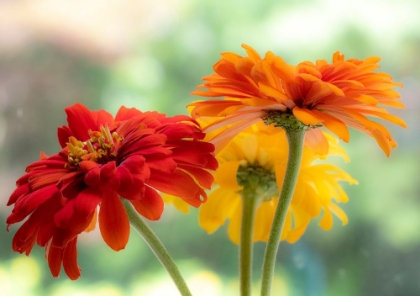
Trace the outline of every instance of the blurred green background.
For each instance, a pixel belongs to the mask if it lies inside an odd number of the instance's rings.
[[[364,58],[373,54],[382,57],[382,70],[391,73],[395,80],[405,83],[401,93],[407,109],[390,111],[406,120],[409,126],[407,130],[388,125],[399,145],[388,160],[372,138],[352,131],[350,144],[344,144],[351,159],[350,163],[331,159],[360,182],[358,186],[345,186],[351,201],[343,206],[351,222],[343,228],[337,219],[333,231],[324,232],[313,222],[302,239],[292,246],[284,242],[280,247],[277,272],[273,295],[349,295],[420,295],[420,138],[417,130],[420,126],[420,0],[377,0],[239,1],[158,0],[90,1],[21,0],[17,1],[0,1],[0,190],[1,194],[0,217],[3,222],[12,209],[5,206],[17,178],[23,174],[26,166],[37,159],[41,150],[50,155],[59,149],[55,129],[65,123],[64,107],[80,102],[92,109],[106,109],[114,114],[120,105],[147,110],[155,110],[172,115],[186,113],[185,105],[195,99],[189,95],[204,75],[210,74],[220,52],[233,51],[242,54],[241,43],[250,44],[262,55],[269,49],[292,64],[305,60],[330,59],[337,49],[349,57]],[[103,295],[107,296],[136,295],[157,296],[178,294],[169,277],[143,241],[133,231],[126,249],[118,253],[111,251],[102,240],[98,232],[81,235],[78,246],[82,278],[72,283],[63,273],[57,280],[51,276],[41,248],[35,247],[30,257],[11,252],[11,241],[17,225],[8,234],[3,225],[0,229],[0,294],[10,296],[43,295]],[[167,206],[161,220],[150,224],[175,258],[195,295],[238,295],[237,266],[237,247],[228,240],[225,227],[210,236],[198,227],[196,208],[185,215]],[[255,248],[255,289],[257,295],[264,244],[258,243]]]

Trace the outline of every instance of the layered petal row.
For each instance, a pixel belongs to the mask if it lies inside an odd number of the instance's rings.
[[[397,145],[390,133],[384,126],[369,118],[372,117],[382,119],[404,127],[405,123],[399,118],[391,114],[383,107],[404,108],[399,93],[393,88],[402,84],[394,81],[388,73],[375,72],[380,58],[376,57],[369,57],[363,60],[353,59],[346,59],[338,52],[334,53],[331,64],[324,60],[318,60],[314,63],[306,61],[293,66],[269,51],[263,58],[250,46],[242,45],[247,55],[243,56],[230,52],[222,53],[222,57],[213,67],[214,73],[203,78],[204,82],[191,94],[206,97],[227,97],[223,100],[211,99],[190,104],[193,118],[206,117],[214,117],[219,119],[207,127],[205,131],[211,131],[230,124],[230,128],[216,135],[212,141],[218,151],[232,139],[240,131],[264,118],[269,111],[292,114],[304,124],[313,126],[320,125],[324,126],[347,143],[350,137],[348,127],[358,130],[374,138],[387,156]],[[310,141],[319,144],[325,141],[317,128],[314,132],[306,134]]]

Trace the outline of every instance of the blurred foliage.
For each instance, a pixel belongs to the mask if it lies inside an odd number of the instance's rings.
[[[166,1],[146,2],[127,1],[124,6],[110,1],[106,16],[100,16],[93,4],[86,6],[81,1],[63,2],[62,9],[49,0],[39,1],[51,10],[51,15],[63,20],[57,24],[36,16],[42,10],[24,0],[16,4],[0,3],[0,101],[0,181],[3,204],[0,208],[0,216],[4,221],[11,209],[5,206],[17,178],[23,174],[25,166],[38,158],[39,151],[54,154],[59,147],[56,138],[56,127],[65,124],[64,107],[80,102],[93,109],[105,108],[113,113],[122,105],[174,115],[186,112],[185,105],[196,99],[189,95],[203,76],[210,74],[220,52],[231,51],[243,54],[240,43],[249,43],[262,54],[271,50],[293,64],[303,60],[330,59],[334,51],[339,50],[348,57],[382,56],[382,68],[406,85],[401,91],[408,110],[390,111],[407,120],[410,129],[404,130],[389,126],[400,145],[387,160],[373,140],[352,131],[350,144],[344,144],[352,161],[347,164],[336,162],[360,182],[358,186],[345,187],[351,201],[343,207],[351,222],[342,228],[337,220],[331,232],[323,232],[313,222],[303,238],[294,245],[282,244],[278,256],[278,266],[273,295],[384,295],[419,295],[420,263],[420,236],[418,230],[420,224],[419,173],[420,139],[415,128],[420,127],[418,96],[420,92],[420,4],[417,0],[353,1],[312,0],[308,1]],[[10,243],[17,226],[9,234],[0,226],[0,286],[5,295],[178,295],[169,277],[143,241],[133,231],[127,249],[116,254],[104,244],[98,232],[82,236],[79,243],[79,264],[83,269],[81,278],[73,283],[63,274],[58,280],[51,277],[41,248],[35,247],[29,258],[12,252]],[[150,224],[178,263],[196,295],[237,295],[237,247],[228,240],[225,227],[210,236],[198,227],[196,210],[185,216],[168,205],[161,220]],[[257,295],[264,245],[258,242],[255,246],[255,286]],[[108,31],[114,20],[115,32],[104,33],[100,30],[102,23]],[[82,27],[73,22],[78,18],[84,22]]]

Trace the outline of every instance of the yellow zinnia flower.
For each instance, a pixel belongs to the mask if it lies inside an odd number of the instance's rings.
[[[258,196],[263,201],[259,204],[256,214],[253,241],[267,241],[283,181],[286,168],[288,149],[287,141],[284,131],[270,126],[262,129],[254,125],[234,138],[227,146],[216,155],[219,162],[219,169],[214,173],[216,189],[208,197],[208,201],[201,206],[199,218],[200,225],[209,233],[215,232],[229,218],[228,236],[234,243],[239,244],[242,201],[241,194],[245,186],[252,186],[257,193],[253,196]],[[342,221],[343,225],[347,224],[348,219],[344,211],[335,203],[348,202],[348,197],[338,182],[345,181],[351,184],[358,183],[351,176],[334,165],[318,163],[313,162],[327,156],[320,155],[305,146],[303,153],[302,162],[297,184],[287,216],[281,239],[293,244],[301,237],[312,219],[318,217],[322,211],[323,217],[318,224],[325,230],[330,230],[333,224],[333,213]],[[329,154],[337,154],[348,160],[346,153],[337,143],[335,138],[325,133],[330,145]]]

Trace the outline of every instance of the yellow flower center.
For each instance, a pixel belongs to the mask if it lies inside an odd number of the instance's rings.
[[[117,150],[123,139],[115,132],[111,133],[108,126],[105,127],[101,126],[99,131],[94,131],[90,130],[88,131],[90,139],[84,142],[77,140],[74,136],[69,137],[69,142],[66,144],[69,150],[67,168],[74,168],[78,169],[81,161],[88,160],[103,164],[116,159],[117,155]]]
[[[243,187],[242,191],[248,196],[253,196],[256,198],[262,198],[262,200],[271,200],[272,197],[278,195],[278,189],[275,174],[274,172],[263,167],[259,165],[246,165],[242,166],[239,166],[237,173],[237,181],[239,185]]]

